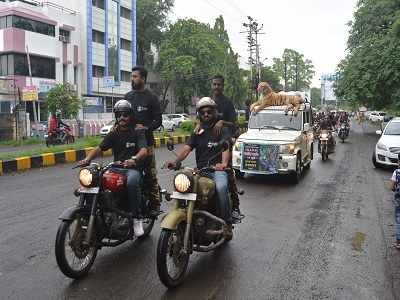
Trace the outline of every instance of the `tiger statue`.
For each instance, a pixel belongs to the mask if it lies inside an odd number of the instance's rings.
[[[294,116],[297,116],[300,106],[304,101],[301,96],[297,95],[290,95],[283,93],[275,93],[267,82],[260,82],[257,89],[260,95],[259,100],[250,106],[250,112],[256,113],[269,106],[281,106],[286,105],[285,114],[287,115],[289,110],[291,110]]]

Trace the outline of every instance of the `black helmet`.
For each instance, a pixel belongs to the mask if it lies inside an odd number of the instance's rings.
[[[131,113],[133,112],[131,104],[126,100],[124,99],[117,101],[114,106],[114,113],[123,113],[121,112]]]

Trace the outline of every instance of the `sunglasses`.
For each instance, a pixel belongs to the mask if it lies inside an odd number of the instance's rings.
[[[205,109],[207,110],[202,110],[198,113],[201,115],[211,115],[213,112],[213,110],[209,109]]]
[[[130,116],[128,113],[122,112],[124,113],[118,113],[114,114],[116,115],[116,118],[122,118],[120,117],[127,118]]]

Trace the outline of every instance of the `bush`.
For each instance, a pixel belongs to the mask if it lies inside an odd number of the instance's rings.
[[[181,128],[184,132],[191,133],[194,131],[195,127],[195,122],[193,121],[185,121],[180,124],[180,130]]]

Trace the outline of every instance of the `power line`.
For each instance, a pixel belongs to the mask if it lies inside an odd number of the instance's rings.
[[[226,13],[227,12],[223,10],[214,5],[213,3],[208,0],[202,0],[210,6],[213,7],[213,8],[221,13],[222,13],[222,15],[227,17],[234,21],[242,22],[243,21],[238,18],[231,16],[230,15]]]

